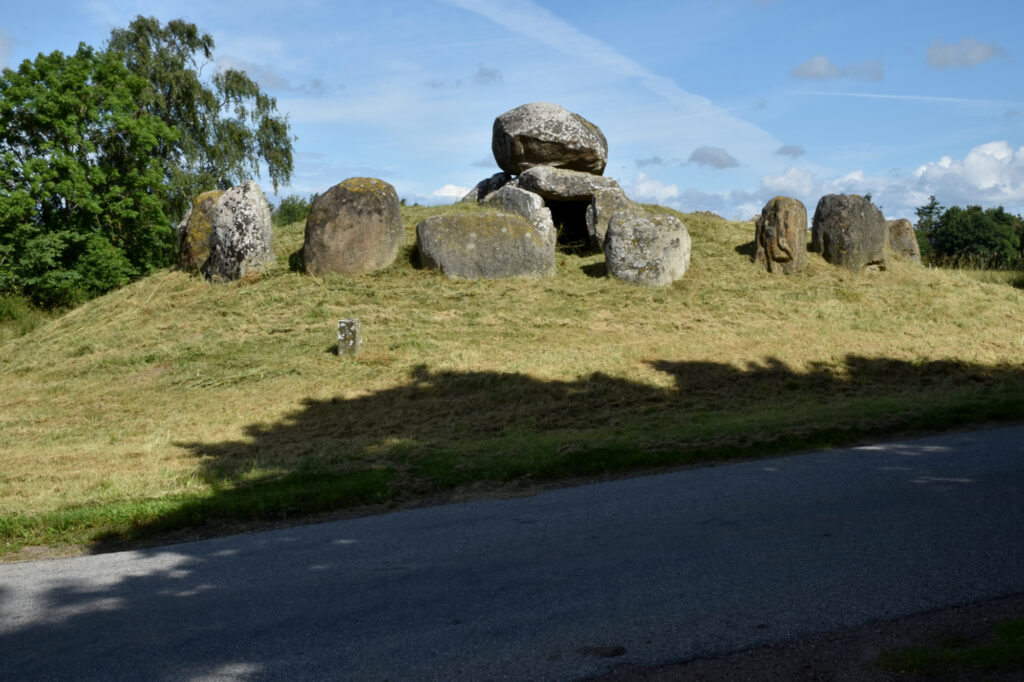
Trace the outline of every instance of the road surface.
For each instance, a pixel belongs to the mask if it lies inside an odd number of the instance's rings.
[[[529,498],[471,502],[114,554],[0,565],[0,680],[572,680],[597,675],[621,664],[656,665],[733,651],[813,633],[1024,592],[1024,425],[704,468],[549,491]]]

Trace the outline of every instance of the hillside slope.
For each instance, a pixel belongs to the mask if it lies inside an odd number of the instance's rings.
[[[789,277],[770,277],[751,262],[753,226],[700,215],[681,215],[693,237],[693,264],[684,279],[665,289],[636,288],[604,277],[602,257],[558,254],[558,276],[541,280],[455,281],[413,266],[414,223],[432,213],[469,208],[404,208],[409,245],[393,267],[364,276],[315,278],[290,270],[289,259],[302,245],[301,223],[276,232],[277,265],[265,276],[216,287],[178,271],[166,270],[82,306],[0,347],[0,545],[85,542],[150,534],[205,523],[212,518],[270,518],[375,503],[392,504],[453,491],[472,491],[832,444],[892,430],[935,429],[988,419],[1024,419],[1024,292],[1005,284],[979,282],[961,272],[934,270],[896,261],[888,272],[864,276],[834,268],[811,253],[808,271]],[[333,354],[338,318],[361,318],[366,345],[357,360]]]

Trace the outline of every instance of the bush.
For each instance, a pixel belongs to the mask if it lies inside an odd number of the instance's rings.
[[[272,217],[274,225],[288,225],[296,222],[305,221],[308,216],[311,205],[320,194],[314,192],[307,200],[297,195],[290,195],[283,198],[273,212]]]

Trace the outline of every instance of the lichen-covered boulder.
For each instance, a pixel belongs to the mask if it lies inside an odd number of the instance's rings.
[[[604,247],[607,271],[613,277],[634,284],[649,286],[667,286],[684,275],[689,266],[691,253],[691,240],[685,225],[675,216],[645,212],[640,210],[621,210],[613,213],[609,222]]]
[[[641,207],[635,205],[620,188],[598,189],[594,195],[591,204],[587,209],[586,216],[586,223],[591,245],[599,251],[603,251],[609,223],[613,214],[617,212],[632,210],[642,210]]]
[[[213,215],[217,202],[224,193],[224,190],[213,190],[200,194],[193,202],[177,229],[179,265],[181,270],[198,275],[209,256],[213,230]]]
[[[913,225],[909,220],[905,219],[887,220],[888,239],[890,252],[916,263],[921,263],[920,248]]]
[[[507,213],[511,213],[523,216],[541,230],[554,232],[555,228],[552,219],[551,211],[546,207],[542,197],[532,192],[510,185],[506,185],[486,196],[481,203]]]
[[[542,230],[522,216],[498,212],[438,215],[428,218],[417,225],[417,243],[421,262],[424,267],[438,270],[453,278],[474,279],[489,279],[523,277],[542,277],[554,274],[555,235],[553,230]]]
[[[543,165],[570,169],[598,175],[603,174],[607,161],[607,140],[598,127],[577,114],[551,103],[536,102],[523,105],[498,116],[494,122],[492,136],[492,150],[498,166],[509,174],[517,175],[534,166]]]
[[[303,257],[306,271],[317,276],[329,273],[356,274],[368,272],[389,266],[393,263],[405,238],[405,232],[400,213],[400,202],[394,187],[388,183],[375,178],[354,177],[341,182],[317,197],[311,206],[306,224]]]
[[[548,166],[535,166],[524,171],[513,181],[516,186],[550,200],[567,201],[590,201],[598,190],[620,188],[616,179],[573,170]]]
[[[251,180],[241,185],[228,189],[217,200],[213,212],[213,225],[209,256],[202,267],[202,273],[209,280],[215,282],[225,282],[239,279],[249,274],[265,271],[274,261],[270,206],[260,188],[255,182]]]
[[[825,260],[831,264],[858,271],[870,271],[885,270],[887,266],[888,231],[885,219],[880,210],[864,197],[857,195],[833,195],[825,195],[819,200],[812,223],[811,250],[820,253]]]
[[[807,262],[807,214],[805,206],[797,199],[780,196],[770,200],[755,221],[755,240],[756,246],[755,261],[771,273],[791,274],[803,270]]]
[[[488,195],[498,190],[512,179],[511,174],[502,171],[482,180],[465,195],[461,198],[459,203],[466,202],[480,202]]]

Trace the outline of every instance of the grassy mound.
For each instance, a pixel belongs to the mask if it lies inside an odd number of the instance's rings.
[[[684,279],[663,290],[632,287],[604,276],[603,257],[559,253],[557,277],[539,280],[455,281],[413,266],[414,224],[429,214],[473,207],[403,207],[409,243],[391,268],[363,276],[315,278],[290,268],[303,239],[301,223],[276,230],[277,265],[267,275],[218,286],[176,271],[160,272],[0,343],[0,553],[24,546],[116,543],[217,523],[263,519],[528,486],[534,482],[573,479],[846,443],[866,436],[1024,417],[1024,292],[1005,281],[980,281],[965,272],[927,269],[896,261],[889,272],[866,276],[834,268],[810,253],[807,272],[787,277],[770,277],[751,262],[753,226],[700,215],[681,215],[693,238],[693,264]],[[361,318],[365,350],[356,360],[334,355],[338,318]]]

